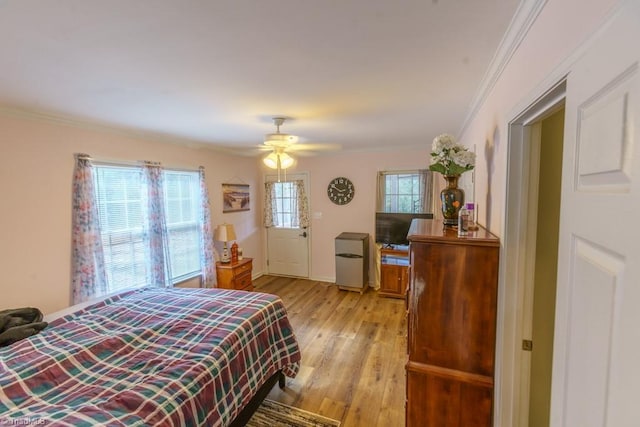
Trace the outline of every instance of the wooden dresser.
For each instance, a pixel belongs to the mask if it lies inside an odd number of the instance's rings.
[[[252,258],[244,258],[235,263],[226,263],[216,262],[216,268],[217,288],[251,291],[253,290],[252,279]]]
[[[456,230],[443,228],[442,220],[414,220],[408,234],[410,242],[410,280],[407,298],[408,320],[408,355],[406,385],[406,426],[464,427],[492,425],[499,245],[499,239],[482,228],[459,239]]]

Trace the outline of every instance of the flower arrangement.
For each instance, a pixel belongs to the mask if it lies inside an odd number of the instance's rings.
[[[433,139],[431,155],[431,160],[429,168],[432,171],[438,172],[446,176],[456,176],[461,174],[474,168],[476,155],[465,147],[461,145],[457,144],[453,136],[448,134],[442,134]]]

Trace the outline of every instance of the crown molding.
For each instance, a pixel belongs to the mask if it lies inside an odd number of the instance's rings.
[[[256,153],[255,149],[244,147],[228,147],[216,144],[176,137],[171,135],[156,132],[144,131],[129,127],[119,126],[93,120],[80,118],[47,112],[0,105],[0,115],[9,116],[57,124],[70,127],[111,134],[134,139],[177,145],[194,149],[211,151],[224,154],[242,157],[263,157],[265,152]],[[424,144],[420,143],[397,146],[371,147],[362,147],[347,149],[343,149],[333,152],[317,153],[313,156],[328,156],[338,153],[342,155],[346,153],[356,153],[387,152],[401,150],[425,150]]]
[[[473,119],[492,91],[500,77],[546,4],[549,0],[522,0],[518,7],[500,44],[482,80],[458,135],[462,136]]]
[[[3,105],[0,105],[0,114],[2,115],[57,124],[76,128],[104,133],[108,133],[130,138],[146,141],[158,142],[167,144],[178,145],[194,149],[203,149],[231,155],[246,155],[246,150],[242,150],[224,147],[210,143],[182,138],[178,138],[168,134],[148,131],[144,131],[129,127],[113,125],[98,121],[83,118],[83,119],[65,115],[42,111],[21,108]]]

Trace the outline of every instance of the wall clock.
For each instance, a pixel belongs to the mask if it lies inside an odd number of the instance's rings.
[[[340,205],[344,205],[350,202],[353,198],[355,190],[353,183],[347,178],[343,177],[337,177],[332,180],[329,184],[327,189],[327,193],[330,200],[334,203]]]

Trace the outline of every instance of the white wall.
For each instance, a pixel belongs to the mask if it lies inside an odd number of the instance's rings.
[[[223,222],[234,223],[240,244],[244,249],[246,256],[255,257],[258,265],[262,265],[261,205],[256,202],[255,190],[259,189],[262,178],[253,158],[228,156],[211,151],[129,137],[113,132],[76,127],[33,119],[0,115],[0,223],[0,309],[13,307],[34,306],[47,313],[59,310],[70,305],[71,235],[71,195],[74,153],[85,152],[97,159],[135,161],[144,160],[160,161],[166,166],[193,168],[203,165],[210,194],[213,226]],[[252,200],[251,211],[223,214],[221,184],[230,180],[250,184]]]

